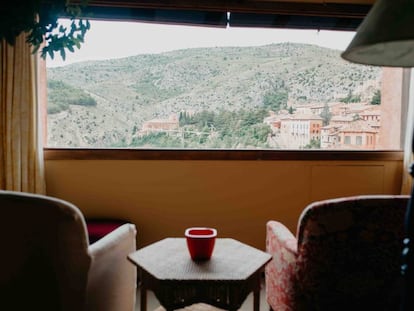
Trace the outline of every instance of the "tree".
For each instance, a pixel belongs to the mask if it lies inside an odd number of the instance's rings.
[[[323,126],[324,126],[328,125],[332,117],[332,114],[329,107],[327,103],[325,103],[324,107],[320,115],[320,116],[323,120]]]
[[[321,148],[321,144],[319,139],[312,138],[309,144],[304,146],[304,149],[319,149]]]
[[[341,102],[348,103],[354,103],[361,102],[361,96],[359,95],[354,95],[351,90],[349,90],[348,95],[344,98],[340,99]]]
[[[381,103],[381,91],[379,90],[377,90],[375,91],[370,103],[372,105],[380,105]]]
[[[288,92],[284,89],[278,89],[280,90],[276,90],[268,91],[264,96],[263,101],[264,107],[273,111],[278,111],[282,109],[286,109],[287,105],[288,97]]]
[[[79,49],[84,40],[86,32],[90,29],[90,24],[88,19],[82,19],[82,10],[85,6],[84,0],[79,1],[73,4],[65,0],[53,0],[45,2],[38,0],[27,0],[14,3],[2,4],[2,16],[0,26],[0,40],[5,39],[9,44],[14,45],[16,37],[23,32],[27,34],[27,42],[31,44],[33,48],[33,52],[37,52],[41,48],[41,56],[46,59],[47,53],[53,60],[55,52],[59,52],[64,61],[66,57],[66,51],[74,52],[75,46]],[[58,19],[62,16],[70,17],[70,23],[69,27],[65,27]],[[47,3],[47,7],[43,4]]]

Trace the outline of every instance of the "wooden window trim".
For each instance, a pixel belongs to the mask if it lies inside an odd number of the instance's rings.
[[[205,26],[216,26],[223,27],[226,23],[226,14],[230,13],[229,25],[236,27],[260,27],[339,30],[355,30],[372,7],[372,0],[336,0],[334,4],[330,1],[319,2],[315,1],[307,1],[301,2],[285,0],[284,1],[260,0],[243,1],[237,0],[162,0],[158,1],[132,0],[89,0],[82,12],[89,18],[96,19],[145,22]],[[295,17],[295,21],[300,25],[289,24],[285,25],[285,17]],[[205,13],[204,18],[200,20],[200,16],[194,12]],[[174,11],[181,12],[176,17]],[[183,12],[190,12],[189,15]],[[46,4],[48,0],[43,0]]]
[[[372,6],[373,1],[352,0],[346,1],[306,1],[302,2],[298,1],[282,1],[260,0],[243,1],[237,0],[195,0],[161,0],[157,1],[137,0],[88,0],[88,6],[92,7],[125,8],[138,8],[161,9],[211,11],[249,13],[256,13],[279,14],[298,15],[340,17],[359,18],[364,18]]]
[[[310,151],[282,150],[284,151],[262,150],[185,150],[163,149],[90,149],[76,148],[72,149],[68,148],[44,148],[44,159],[47,160],[222,160],[245,161],[274,161],[278,160],[295,161],[403,161],[403,151],[320,151],[318,150]]]

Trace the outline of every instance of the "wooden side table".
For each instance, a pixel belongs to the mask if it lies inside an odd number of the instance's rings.
[[[255,311],[260,311],[260,295],[261,273],[266,263],[271,260],[271,255],[233,239],[223,238],[217,239],[212,257],[209,261],[197,262],[191,260],[184,238],[167,238],[143,248],[129,255],[128,259],[137,265],[141,283],[141,311],[146,311],[146,298],[147,290],[152,290],[163,307],[168,311],[180,308],[196,303],[205,303],[228,310],[238,310],[250,292],[254,293],[253,302]]]

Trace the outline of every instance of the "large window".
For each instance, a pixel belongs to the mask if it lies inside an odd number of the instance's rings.
[[[329,150],[369,150],[400,149],[400,145],[390,145],[390,141],[399,141],[400,137],[389,138],[391,132],[383,128],[383,119],[395,112],[401,114],[401,103],[387,102],[383,99],[394,98],[402,88],[394,85],[401,82],[386,77],[396,74],[390,69],[352,64],[341,59],[340,55],[353,37],[353,32],[229,27],[221,28],[100,21],[92,21],[91,29],[82,48],[69,55],[64,63],[59,57],[47,61],[48,100],[47,115],[47,146],[71,148],[136,148],[304,150],[308,149]]]

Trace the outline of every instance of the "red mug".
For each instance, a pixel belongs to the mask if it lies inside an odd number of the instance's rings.
[[[217,230],[213,228],[199,227],[193,227],[185,230],[185,234],[187,245],[190,255],[192,259],[197,261],[206,260],[210,259],[213,252],[214,247],[217,234]]]

